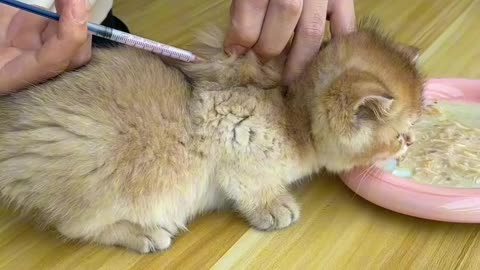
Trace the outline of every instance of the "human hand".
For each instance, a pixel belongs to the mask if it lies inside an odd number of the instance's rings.
[[[91,36],[88,32],[87,25],[89,14],[89,5],[87,0],[55,0],[56,9],[60,16],[60,22],[53,21],[33,14],[0,4],[0,95],[16,91],[32,84],[41,82],[53,77],[65,71],[77,68],[88,62],[91,56]]]
[[[264,61],[280,54],[287,46],[293,37],[284,72],[284,80],[286,84],[296,78],[303,70],[308,63],[318,51],[322,42],[327,16],[330,22],[330,30],[333,36],[345,34],[355,30],[355,14],[353,0],[232,0],[231,11],[231,25],[225,41],[225,48],[228,53],[242,54],[251,49]]]

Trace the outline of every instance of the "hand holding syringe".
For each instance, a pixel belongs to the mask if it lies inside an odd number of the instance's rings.
[[[196,62],[201,59],[188,51],[177,48],[157,42],[108,27],[101,25],[88,22],[88,30],[94,35],[120,43],[156,53],[168,57],[180,60],[186,62]],[[50,19],[58,21],[60,17],[58,14],[15,0],[0,0],[0,2]]]

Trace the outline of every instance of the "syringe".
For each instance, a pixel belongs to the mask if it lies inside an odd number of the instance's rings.
[[[141,49],[149,51],[168,57],[187,62],[195,62],[201,60],[195,55],[188,51],[164,44],[141,37],[105,26],[88,22],[88,28],[89,32],[96,36]],[[53,12],[34,6],[15,0],[0,0],[0,3],[2,3],[54,20],[59,21],[60,17],[59,15]]]

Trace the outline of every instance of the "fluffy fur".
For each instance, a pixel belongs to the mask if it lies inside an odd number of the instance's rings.
[[[279,85],[283,55],[264,65],[259,64],[254,54],[250,53],[243,57],[225,55],[222,48],[223,36],[210,33],[204,37],[204,45],[198,53],[208,60],[200,64],[168,63],[149,53],[129,48],[95,50],[90,64],[76,71],[67,73],[53,80],[0,99],[0,192],[5,202],[28,213],[34,213],[43,224],[55,227],[66,238],[126,247],[142,253],[168,249],[175,235],[181,231],[192,218],[207,211],[232,206],[254,227],[263,230],[272,230],[287,227],[299,219],[300,209],[288,190],[289,185],[324,168],[332,172],[341,172],[356,166],[363,166],[388,157],[399,156],[406,152],[409,128],[420,114],[422,102],[422,79],[415,67],[416,51],[394,43],[370,28],[361,26],[358,32],[331,40],[317,55],[300,79],[287,88]]]

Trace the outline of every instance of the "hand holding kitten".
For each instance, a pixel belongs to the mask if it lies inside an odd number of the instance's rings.
[[[56,8],[61,16],[60,22],[53,21],[4,5],[0,5],[0,95],[19,90],[27,86],[47,80],[65,71],[80,67],[89,61],[91,54],[91,38],[87,30],[87,23],[89,12],[88,0],[55,0]]]
[[[228,53],[242,54],[251,49],[264,61],[280,54],[287,46],[293,36],[291,47],[283,76],[286,83],[290,82],[304,69],[308,62],[318,52],[323,38],[326,20],[330,20],[330,29],[333,36],[345,34],[355,30],[355,16],[353,0],[233,0],[231,7],[231,26],[224,44]]]

